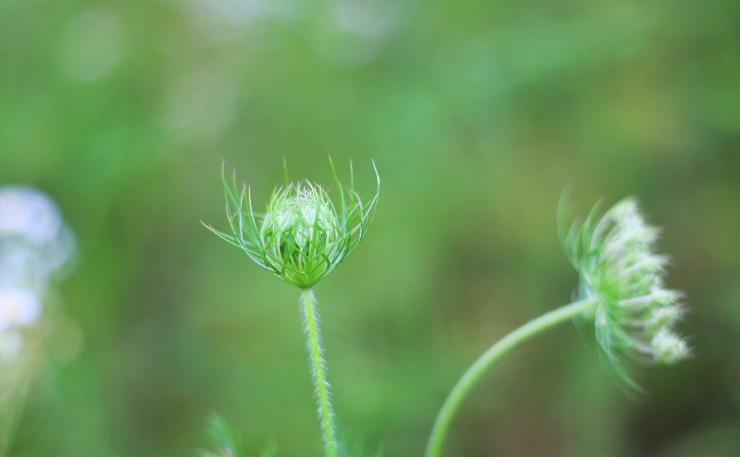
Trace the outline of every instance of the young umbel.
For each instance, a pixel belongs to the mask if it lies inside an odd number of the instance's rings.
[[[206,225],[209,229],[222,238],[240,248],[254,261],[286,282],[302,289],[310,288],[326,276],[353,251],[364,237],[373,219],[378,201],[380,180],[374,165],[377,182],[377,194],[368,202],[364,202],[354,188],[353,171],[350,164],[350,185],[347,189],[340,183],[334,164],[330,161],[338,197],[336,206],[322,186],[306,180],[295,183],[286,183],[285,187],[275,189],[264,213],[254,212],[249,188],[243,186],[240,191],[234,180],[231,184],[224,178],[224,189],[226,197],[226,211],[231,233],[225,233]]]
[[[566,254],[579,275],[578,299],[595,301],[595,307],[585,317],[593,321],[595,335],[601,353],[620,379],[633,387],[637,387],[624,370],[624,358],[670,365],[684,359],[689,355],[688,345],[673,329],[684,313],[684,308],[679,303],[682,293],[664,287],[664,276],[667,257],[654,253],[654,246],[660,230],[645,223],[634,198],[628,198],[616,204],[598,219],[593,211],[582,224],[572,224],[568,230],[564,228],[568,216],[561,217],[561,235]]]
[[[331,404],[323,349],[321,342],[316,298],[311,288],[330,273],[351,254],[365,236],[374,218],[379,195],[380,179],[373,162],[377,183],[376,194],[368,201],[363,201],[354,187],[354,174],[350,162],[350,183],[348,187],[343,186],[330,159],[337,197],[334,202],[321,186],[308,180],[295,183],[288,182],[287,173],[285,186],[274,191],[264,213],[255,212],[249,187],[238,188],[234,178],[231,183],[223,178],[226,201],[226,213],[231,233],[220,232],[209,225],[205,226],[223,239],[243,250],[252,260],[284,281],[301,289],[300,303],[303,313],[303,321],[325,449],[326,457],[337,457],[340,450],[334,423],[334,414]]]
[[[567,205],[561,204],[559,215],[559,226],[564,250],[579,276],[578,294],[575,301],[536,318],[516,329],[490,347],[469,367],[451,391],[437,415],[427,445],[425,457],[442,457],[444,442],[452,419],[465,398],[487,370],[511,350],[543,331],[558,324],[575,319],[592,325],[600,351],[608,365],[623,383],[631,388],[639,388],[626,371],[625,359],[632,359],[662,364],[672,364],[689,357],[690,349],[684,340],[673,328],[683,314],[683,308],[678,302],[682,293],[664,287],[664,277],[667,258],[653,252],[659,230],[647,224],[639,210],[635,199],[629,198],[616,204],[599,218],[596,207],[582,223],[572,222]]]

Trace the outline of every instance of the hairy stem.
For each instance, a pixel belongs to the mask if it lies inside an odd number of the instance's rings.
[[[541,332],[558,324],[578,316],[595,307],[596,301],[588,299],[569,304],[549,312],[527,323],[513,331],[493,345],[476,360],[460,378],[449,394],[438,414],[428,441],[425,457],[441,457],[445,438],[452,419],[465,398],[486,371],[495,363],[511,350]]]
[[[334,415],[331,405],[329,387],[326,376],[326,367],[321,342],[318,313],[316,307],[316,299],[311,289],[302,289],[301,302],[304,319],[304,329],[307,339],[307,344],[318,406],[319,417],[324,441],[326,457],[337,457],[338,447],[334,425]]]

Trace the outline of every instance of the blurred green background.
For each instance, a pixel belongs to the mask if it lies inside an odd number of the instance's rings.
[[[525,321],[569,301],[577,279],[560,248],[554,216],[561,191],[569,186],[581,214],[600,198],[608,205],[627,195],[638,195],[649,221],[665,228],[659,248],[673,257],[668,286],[685,290],[691,311],[681,328],[695,348],[695,358],[673,368],[639,368],[636,375],[649,394],[630,400],[602,368],[594,346],[570,325],[552,331],[510,355],[478,388],[454,424],[448,448],[450,457],[517,456],[737,456],[740,449],[740,13],[739,1],[561,1],[221,0],[99,1],[3,0],[0,4],[0,185],[27,184],[54,197],[79,241],[76,271],[58,286],[64,312],[83,336],[78,354],[66,363],[49,363],[30,394],[10,456],[194,456],[205,444],[205,420],[215,409],[242,434],[251,456],[275,441],[282,457],[320,456],[321,444],[295,291],[201,227],[200,220],[226,227],[220,172],[223,163],[251,186],[257,207],[281,181],[284,157],[293,176],[330,184],[329,153],[347,178],[351,158],[362,194],[373,191],[372,158],[383,180],[378,214],[369,235],[352,257],[317,287],[335,406],[345,432],[373,449],[382,442],[388,456],[420,456],[437,409],[457,377],[491,343]]]

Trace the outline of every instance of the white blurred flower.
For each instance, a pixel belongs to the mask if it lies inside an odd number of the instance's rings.
[[[25,355],[25,349],[31,341],[44,338],[36,323],[40,321],[51,280],[56,275],[68,264],[75,247],[75,241],[72,233],[64,224],[59,211],[53,200],[39,190],[21,186],[15,187],[0,187],[0,364],[9,365]]]
[[[0,187],[0,286],[20,286],[41,292],[46,289],[49,278],[67,264],[75,249],[75,241],[71,232],[64,225],[57,206],[50,198],[38,190],[26,187]]]
[[[59,233],[62,227],[62,221],[56,206],[50,198],[35,189],[22,187],[0,188],[0,237],[18,237],[31,244],[40,245],[52,241]]]
[[[0,288],[0,332],[11,329],[33,325],[38,319],[40,315],[42,306],[38,297],[32,292],[26,289],[10,287]]]

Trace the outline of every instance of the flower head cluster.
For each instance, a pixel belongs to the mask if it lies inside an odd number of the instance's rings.
[[[231,230],[230,234],[219,231],[207,225],[209,229],[225,240],[239,247],[254,261],[286,282],[301,288],[310,288],[326,276],[353,251],[365,235],[374,217],[379,194],[379,178],[375,169],[378,186],[375,196],[365,204],[354,188],[354,178],[351,170],[350,186],[346,188],[340,183],[334,165],[330,161],[335,180],[338,196],[338,205],[334,204],[327,193],[322,187],[307,180],[296,183],[286,183],[286,187],[275,189],[264,214],[253,211],[250,190],[244,186],[240,192],[234,182],[230,184],[224,179],[227,216]]]
[[[666,257],[652,252],[660,230],[646,224],[633,197],[616,204],[598,219],[595,208],[582,224],[574,224],[567,228],[565,214],[560,214],[561,235],[566,253],[580,276],[579,299],[590,299],[596,302],[594,315],[595,333],[602,354],[620,377],[629,384],[634,385],[626,374],[621,361],[624,355],[644,361],[671,364],[686,358],[690,352],[687,343],[672,329],[685,312],[679,302],[681,292],[665,288],[663,280],[665,267],[668,261]]]
[[[65,226],[54,202],[48,197],[35,189],[22,187],[0,187],[0,366],[13,364],[23,353],[29,334],[41,317],[43,304],[51,278],[62,269],[69,260],[74,248],[74,240],[72,234]]]

